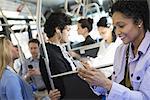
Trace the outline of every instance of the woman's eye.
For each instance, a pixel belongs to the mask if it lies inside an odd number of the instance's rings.
[[[123,25],[117,25],[121,28],[123,28],[125,26]]]

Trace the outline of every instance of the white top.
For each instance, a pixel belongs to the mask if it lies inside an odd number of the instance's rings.
[[[122,42],[120,38],[117,38],[116,41],[108,45],[106,43],[104,40],[102,40],[100,46],[98,54],[96,58],[92,58],[91,61],[91,63],[93,67],[97,67],[108,64],[113,64],[114,60],[114,58],[115,52],[117,48]],[[101,70],[105,73],[106,76],[110,76],[111,75],[113,71],[113,67],[109,67]]]

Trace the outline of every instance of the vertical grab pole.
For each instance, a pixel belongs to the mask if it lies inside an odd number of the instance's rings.
[[[49,61],[46,48],[45,46],[45,42],[42,34],[41,27],[41,12],[42,4],[42,0],[37,0],[37,7],[36,14],[37,22],[36,20],[38,34],[42,44],[42,46],[44,53],[45,58],[44,59],[45,62],[48,75],[51,87],[53,90],[55,89],[53,80],[52,80],[51,76],[51,72],[49,66]]]
[[[21,58],[21,62],[22,64],[24,59],[25,59],[23,55],[23,51],[22,50],[18,39],[17,36],[16,36],[14,31],[9,27],[8,26],[8,30],[13,34],[15,39],[16,39],[17,43],[18,43],[17,46],[19,50],[19,55]],[[9,25],[8,22],[7,18],[6,17],[3,13],[1,8],[0,7],[0,11],[4,20],[4,22],[8,25]]]

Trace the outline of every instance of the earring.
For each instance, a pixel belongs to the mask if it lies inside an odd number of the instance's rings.
[[[141,25],[138,25],[138,28],[141,28]]]

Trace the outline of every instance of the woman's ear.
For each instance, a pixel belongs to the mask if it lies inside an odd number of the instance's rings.
[[[142,21],[139,25],[138,23],[138,27],[141,28],[141,27],[143,24],[143,23]]]
[[[83,28],[84,31],[84,33],[89,32],[87,27]]]
[[[141,28],[143,24],[143,22],[144,21],[140,20],[138,22],[138,28]]]

